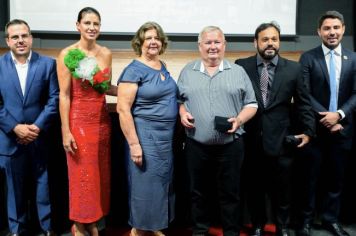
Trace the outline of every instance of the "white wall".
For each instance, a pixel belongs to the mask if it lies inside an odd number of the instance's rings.
[[[101,30],[103,33],[126,34],[131,34],[137,31],[140,25],[147,21],[155,21],[160,24],[166,33],[171,34],[185,35],[196,34],[205,26],[210,25],[216,25],[222,28],[225,34],[232,35],[249,35],[254,34],[255,28],[262,22],[276,21],[281,25],[283,35],[296,35],[296,22],[297,0],[132,0],[128,1],[120,0],[60,0],[56,1],[46,0],[13,0],[9,1],[10,7],[10,19],[18,18],[26,20],[31,27],[32,31],[49,31],[62,32],[75,31],[75,24],[78,12],[84,7],[89,6],[96,8],[102,16],[102,26]]]

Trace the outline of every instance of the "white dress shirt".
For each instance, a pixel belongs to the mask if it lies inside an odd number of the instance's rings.
[[[12,58],[16,68],[20,84],[23,96],[24,95],[25,95],[26,84],[28,71],[30,59],[31,59],[32,52],[30,51],[29,57],[27,58],[25,63],[23,64],[22,64],[16,60],[16,59],[12,52],[11,53]]]

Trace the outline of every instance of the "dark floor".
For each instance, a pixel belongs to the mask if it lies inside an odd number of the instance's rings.
[[[105,231],[100,234],[106,236],[129,236],[130,230],[129,228],[109,228]],[[192,231],[188,228],[172,228],[164,232],[168,236],[190,236]],[[314,225],[312,232],[312,236],[331,236],[333,235],[324,230],[318,225]],[[356,223],[351,225],[344,225],[344,229],[352,236],[356,236]],[[211,236],[223,236],[221,228],[217,227],[212,227],[209,232]],[[275,229],[274,225],[267,225],[265,229],[266,233],[266,236],[273,236]],[[241,231],[241,236],[246,236],[249,228],[247,227]],[[0,236],[7,236],[7,231],[1,231]],[[70,232],[63,234],[57,236],[71,236]],[[291,229],[291,236],[295,236],[295,232]]]

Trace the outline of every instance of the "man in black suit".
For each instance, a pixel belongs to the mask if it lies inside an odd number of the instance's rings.
[[[341,46],[341,41],[345,30],[345,26],[343,17],[338,11],[328,11],[320,17],[318,25],[318,33],[322,41],[321,45],[302,54],[300,61],[303,68],[303,74],[304,80],[310,93],[313,110],[317,116],[317,138],[313,140],[309,146],[303,151],[301,157],[304,158],[303,175],[306,179],[302,186],[305,186],[305,192],[302,192],[301,196],[305,196],[301,217],[301,226],[297,233],[300,235],[310,235],[310,228],[313,221],[313,215],[315,207],[315,201],[316,183],[319,176],[321,164],[325,167],[325,174],[322,179],[325,188],[321,212],[321,218],[323,226],[334,235],[350,235],[338,224],[338,218],[340,206],[340,198],[342,187],[346,159],[350,152],[352,146],[353,120],[353,112],[356,106],[356,58],[355,54]]]
[[[280,27],[274,22],[261,24],[255,31],[254,45],[257,50],[257,55],[244,59],[240,59],[235,62],[245,69],[252,82],[259,108],[255,116],[245,125],[246,133],[246,156],[243,168],[243,185],[246,189],[246,198],[253,226],[253,231],[251,235],[263,235],[263,228],[267,221],[265,200],[266,193],[270,193],[277,229],[277,235],[285,236],[289,235],[288,225],[289,221],[290,189],[290,176],[293,159],[290,151],[297,147],[300,148],[306,145],[315,132],[314,117],[306,87],[303,83],[301,67],[298,63],[285,59],[278,55],[280,44]],[[292,135],[296,129],[292,127],[292,113],[294,105],[296,110],[299,123],[298,135]],[[297,143],[286,143],[286,136],[294,138]]]

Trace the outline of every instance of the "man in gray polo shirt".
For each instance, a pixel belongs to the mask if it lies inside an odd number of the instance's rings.
[[[246,72],[239,66],[231,63],[224,59],[226,43],[224,35],[221,29],[215,26],[206,26],[199,35],[198,43],[201,59],[188,63],[183,69],[178,80],[179,95],[181,104],[180,111],[181,123],[185,127],[187,136],[185,148],[190,178],[190,186],[192,205],[193,235],[206,235],[209,229],[208,204],[210,193],[211,185],[217,184],[218,195],[224,236],[234,236],[239,235],[239,227],[238,223],[239,213],[239,193],[240,171],[244,153],[242,136],[244,132],[243,124],[253,117],[257,109],[257,104],[253,88]]]

